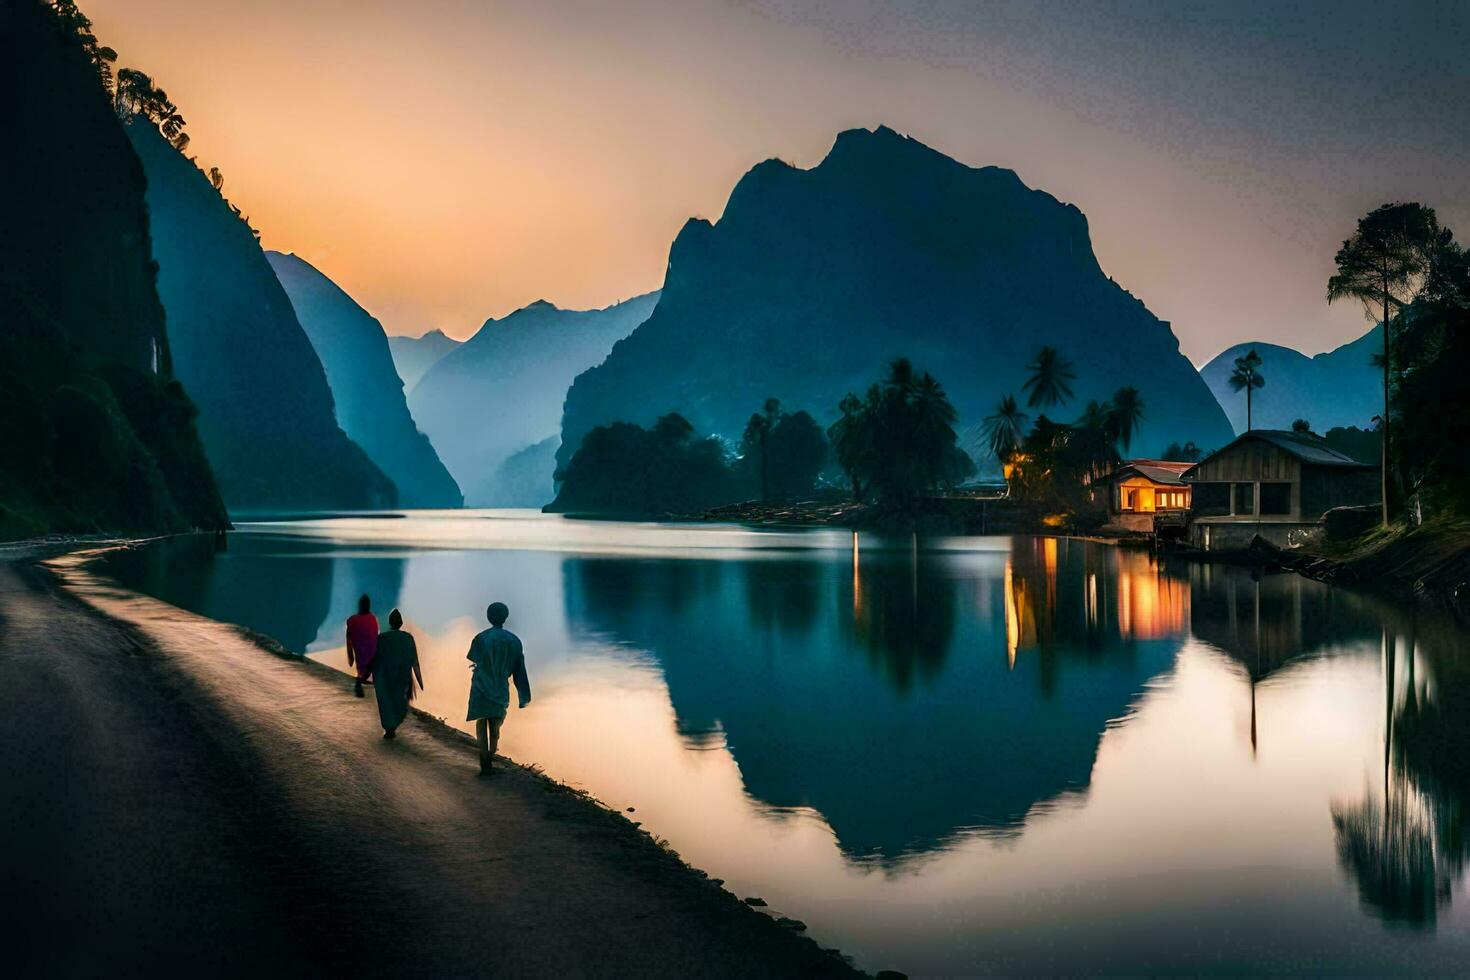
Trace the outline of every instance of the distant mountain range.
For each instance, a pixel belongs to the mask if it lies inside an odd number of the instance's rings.
[[[1358,339],[1327,352],[1309,357],[1294,349],[1265,342],[1242,343],[1225,350],[1202,367],[1199,373],[1216,397],[1238,434],[1246,429],[1246,403],[1244,393],[1231,391],[1228,381],[1236,360],[1254,348],[1264,361],[1259,369],[1266,385],[1253,393],[1252,412],[1255,429],[1290,429],[1296,419],[1306,419],[1319,434],[1340,426],[1372,427],[1374,417],[1382,413],[1382,371],[1371,364],[1373,355],[1382,353],[1382,328],[1380,323]]]
[[[463,502],[460,491],[425,436],[414,426],[382,325],[323,273],[298,256],[271,251],[266,254],[326,372],[340,426],[396,484],[399,506],[427,508],[460,507]]]
[[[1134,454],[1155,455],[1173,440],[1222,446],[1231,436],[1229,423],[1167,325],[1099,269],[1082,211],[1026,186],[1011,170],[967,166],[883,127],[841,133],[824,161],[807,171],[770,159],[739,180],[719,221],[689,220],[672,246],[663,294],[649,319],[616,345],[603,363],[579,376],[567,394],[558,460],[564,463],[592,427],[619,419],[648,426],[667,411],[681,411],[698,430],[737,439],[747,419],[769,396],[829,423],[846,392],[863,392],[893,357],[907,357],[944,383],[966,427],[982,420],[1008,392],[1021,397],[1027,365],[1044,343],[1055,346],[1076,365],[1075,400],[1047,413],[1062,420],[1078,417],[1089,399],[1105,399],[1123,384],[1140,389],[1147,417],[1133,443]]]
[[[58,532],[162,532],[226,527],[228,518],[193,423],[194,407],[171,371],[170,332],[154,282],[143,169],[110,105],[108,94],[75,29],[63,30],[54,11],[39,2],[0,2],[0,89],[6,96],[0,169],[0,446],[0,540]]]
[[[545,503],[551,499],[551,464],[544,475],[545,500],[528,499],[525,479],[516,476],[503,485],[497,474],[507,459],[558,434],[566,391],[577,374],[601,362],[611,349],[649,316],[659,298],[657,291],[599,310],[564,310],[541,300],[497,320],[488,320],[476,334],[434,364],[411,391],[408,406],[464,492],[470,506],[504,506]]]
[[[231,509],[319,509],[392,507],[398,499],[394,484],[337,425],[332,394],[322,364],[251,230],[192,161],[167,142],[152,123],[137,118],[124,126],[146,174],[158,292],[165,308],[174,369],[199,406],[198,427],[223,495]]]
[[[449,353],[459,347],[461,342],[449,337],[439,330],[432,330],[419,337],[390,336],[387,341],[398,375],[402,379],[405,391],[409,393],[422,377],[432,366]]]

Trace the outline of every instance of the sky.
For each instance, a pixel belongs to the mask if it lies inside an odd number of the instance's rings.
[[[248,215],[268,248],[295,252],[323,270],[397,335],[441,329],[456,338],[539,298],[570,308],[601,307],[661,286],[670,244],[688,217],[718,218],[735,183],[748,168],[773,156],[807,168],[820,162],[840,130],[886,124],[968,164],[1009,166],[1025,181],[1083,209],[1102,268],[1174,327],[1184,353],[1199,365],[1232,343],[1261,339],[1315,353],[1352,340],[1368,327],[1360,308],[1324,302],[1334,253],[1361,215],[1387,200],[1419,200],[1436,208],[1445,225],[1470,229],[1470,2],[1158,3],[763,2],[491,2],[456,0],[82,0],[102,42],[119,50],[119,64],[148,71],[184,113],[199,164],[223,170],[226,195]]]

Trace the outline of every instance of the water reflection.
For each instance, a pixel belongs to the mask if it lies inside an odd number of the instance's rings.
[[[1098,743],[1109,723],[1123,717],[1150,679],[1170,667],[1183,636],[1157,628],[1155,618],[1109,606],[1090,621],[1083,611],[1086,582],[1104,576],[1109,596],[1120,556],[1116,550],[1053,540],[1034,569],[1024,548],[1011,554],[919,550],[902,541],[855,548],[851,569],[820,555],[745,562],[568,557],[563,567],[569,620],[594,634],[652,653],[663,671],[680,732],[698,745],[724,744],[739,766],[746,791],[775,813],[812,808],[825,818],[850,859],[890,862],[940,849],[962,832],[1014,834],[1029,814],[1087,786]],[[1185,591],[1172,582],[1148,607],[1178,621]],[[1159,588],[1160,570],[1128,563],[1136,592]],[[1015,645],[1003,608],[1035,627]],[[1061,663],[1075,664],[1064,678]]]
[[[1470,777],[1470,670],[1464,632],[1293,576],[1253,577],[1223,566],[1157,564],[1147,553],[1055,538],[942,540],[566,522],[466,514],[443,518],[281,525],[234,535],[224,554],[207,542],[175,541],[118,555],[108,566],[126,584],[214,617],[246,624],[341,667],[341,624],[360,590],[404,611],[424,658],[427,709],[456,723],[465,713],[465,648],[491,598],[506,599],[533,664],[538,702],[507,725],[507,750],[620,806],[637,804],[638,818],[696,863],[809,922],[819,936],[860,954],[863,966],[897,965],[917,973],[1242,970],[1446,968],[1470,955],[1470,905],[1465,895]],[[1365,913],[1393,928],[1362,929]]]
[[[1417,617],[1411,614],[1406,622],[1391,622],[1382,629],[1385,711],[1383,784],[1380,791],[1369,787],[1357,802],[1333,801],[1332,813],[1340,860],[1356,881],[1363,906],[1389,924],[1423,929],[1435,926],[1442,908],[1451,903],[1454,883],[1462,878],[1470,851],[1470,698],[1470,665],[1456,635],[1440,628],[1423,635]],[[1427,641],[1431,649],[1421,668],[1421,643]]]

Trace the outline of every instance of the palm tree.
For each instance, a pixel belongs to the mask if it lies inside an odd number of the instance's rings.
[[[929,372],[924,372],[913,386],[911,397],[913,420],[911,443],[915,462],[923,472],[925,486],[951,485],[956,478],[947,449],[955,444],[956,434],[953,427],[958,418],[957,412],[940,383]]]
[[[1245,390],[1247,399],[1247,433],[1253,428],[1252,407],[1252,392],[1264,386],[1266,379],[1258,372],[1263,360],[1253,347],[1247,354],[1235,360],[1233,369],[1228,381],[1231,390],[1237,392]]]
[[[1039,350],[1033,363],[1026,368],[1032,375],[1023,383],[1022,390],[1029,392],[1028,407],[1051,407],[1066,403],[1074,395],[1069,383],[1077,378],[1072,364],[1054,348],[1046,344]]]
[[[863,496],[862,478],[865,474],[866,447],[865,443],[869,427],[862,423],[863,402],[854,393],[848,393],[839,404],[839,417],[827,430],[828,439],[838,463],[851,481],[853,497],[861,502]]]
[[[1388,478],[1390,454],[1390,434],[1391,322],[1395,311],[1401,311],[1413,300],[1430,269],[1432,256],[1442,237],[1434,210],[1417,203],[1384,204],[1359,220],[1357,229],[1336,254],[1337,273],[1328,279],[1327,303],[1344,298],[1359,299],[1370,322],[1378,319],[1380,312],[1383,329],[1382,359],[1384,407],[1382,417],[1381,484],[1383,525],[1389,522]]]
[[[1021,411],[1013,395],[1007,394],[1000,402],[995,413],[985,418],[982,429],[989,450],[1003,466],[1012,456],[1023,440],[1029,416]]]
[[[1125,386],[1117,391],[1109,404],[1107,427],[1114,441],[1121,446],[1125,455],[1131,448],[1131,441],[1145,418],[1143,398],[1135,386]]]

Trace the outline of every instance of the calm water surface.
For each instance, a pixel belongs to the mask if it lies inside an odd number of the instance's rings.
[[[396,605],[417,637],[428,688],[419,705],[466,730],[467,650],[489,600],[507,601],[526,650],[536,700],[507,720],[501,750],[622,808],[741,896],[757,894],[865,967],[921,974],[1050,971],[1463,971],[1469,963],[1470,649],[1450,624],[1291,576],[1252,577],[1231,568],[1153,564],[1147,555],[1076,541],[1037,538],[891,539],[833,531],[772,532],[730,527],[581,522],[523,512],[456,511],[383,518],[352,517],[244,524],[221,553],[207,541],[169,541],[112,557],[104,569],[126,585],[211,617],[244,624],[345,670],[341,624],[365,590],[382,619]]]

